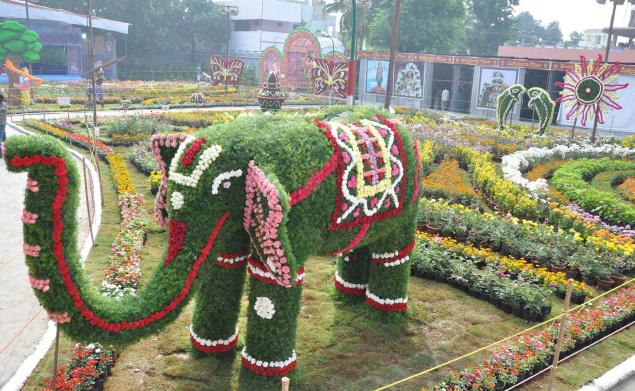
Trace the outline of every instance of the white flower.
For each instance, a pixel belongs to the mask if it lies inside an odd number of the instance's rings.
[[[257,315],[264,319],[272,319],[275,313],[275,308],[273,302],[267,297],[257,297],[256,301],[254,305],[254,309]]]
[[[184,198],[183,194],[177,191],[176,191],[172,193],[171,198],[171,202],[174,209],[177,210],[181,209],[184,204]]]

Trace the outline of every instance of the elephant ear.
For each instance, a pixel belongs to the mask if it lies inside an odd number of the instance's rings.
[[[187,138],[186,133],[180,134],[156,134],[151,137],[150,149],[152,151],[159,166],[161,175],[161,181],[157,195],[155,200],[154,211],[156,223],[161,227],[166,228],[168,224],[167,201],[166,202],[167,192],[167,185],[168,171],[172,160],[176,154],[180,146]]]
[[[265,169],[259,168],[252,160],[248,166],[246,180],[246,200],[243,223],[245,229],[249,234],[254,248],[260,259],[277,284],[286,287],[294,285],[298,266],[293,252],[286,225],[288,214],[290,210],[289,200],[287,193],[274,174]]]

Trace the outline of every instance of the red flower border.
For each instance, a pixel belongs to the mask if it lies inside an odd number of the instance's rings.
[[[264,376],[271,377],[276,376],[280,377],[285,375],[292,371],[297,365],[297,360],[295,360],[288,365],[284,367],[261,367],[253,364],[241,356],[241,361],[243,366],[247,369],[259,375]]]
[[[334,284],[337,290],[342,293],[348,296],[360,297],[365,295],[366,289],[362,288],[350,288],[345,286],[338,281],[336,277],[334,277]]]
[[[202,248],[189,273],[184,286],[178,296],[160,310],[136,321],[109,322],[99,317],[87,307],[76,284],[73,279],[65,259],[62,238],[64,223],[62,219],[62,210],[68,191],[69,178],[68,178],[65,159],[54,156],[44,156],[37,154],[26,157],[14,156],[10,163],[15,167],[26,167],[35,165],[52,166],[56,177],[58,188],[52,205],[53,225],[53,251],[57,261],[57,265],[68,294],[72,297],[75,306],[86,320],[93,326],[115,333],[125,330],[135,329],[144,327],[153,322],[160,320],[176,309],[179,304],[187,297],[202,265],[208,257],[212,247],[223,225],[229,216],[227,212],[216,221],[215,226],[208,238],[206,245]]]
[[[230,343],[225,345],[221,344],[217,344],[216,346],[202,346],[190,333],[190,340],[193,346],[198,350],[205,353],[215,353],[226,352],[231,350],[237,345],[238,341],[238,333],[236,336]]]

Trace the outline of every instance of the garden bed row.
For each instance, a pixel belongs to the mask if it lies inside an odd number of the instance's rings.
[[[544,330],[526,332],[505,342],[504,344],[490,352],[480,365],[453,372],[432,389],[438,391],[447,391],[476,389],[491,390],[502,390],[507,389],[550,366],[555,352],[559,322],[554,322]],[[561,359],[592,344],[635,320],[635,290],[632,286],[622,289],[592,306],[587,306],[577,312],[571,312],[566,324],[562,347]]]

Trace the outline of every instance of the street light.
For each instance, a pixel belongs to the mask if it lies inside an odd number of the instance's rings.
[[[227,24],[226,49],[225,63],[229,63],[229,43],[231,31],[230,30],[230,20],[232,16],[237,16],[239,13],[239,7],[235,6],[224,5],[222,10],[222,14],[226,15]],[[225,98],[227,101],[228,90],[227,81],[225,78]]]
[[[605,63],[609,63],[609,58],[615,18],[617,6],[622,5],[627,1],[625,0],[608,0],[613,2],[613,7],[611,19],[609,29],[607,42],[604,59]],[[591,137],[591,142],[594,143],[596,139],[597,130],[598,124],[598,119],[597,114],[594,119],[594,124]],[[606,4],[606,0],[596,0],[597,3],[602,4]],[[627,0],[631,4],[635,4],[635,0]]]

